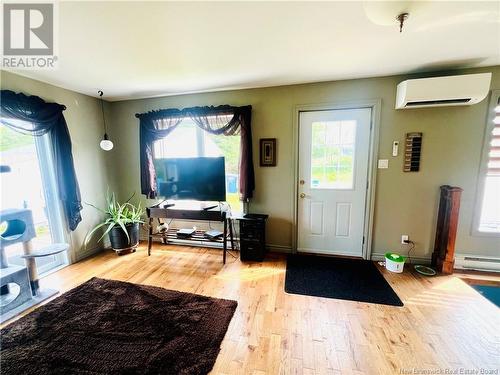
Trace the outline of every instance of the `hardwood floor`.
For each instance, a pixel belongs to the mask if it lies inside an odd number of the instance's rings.
[[[230,325],[212,374],[387,374],[416,373],[412,369],[482,369],[497,370],[500,365],[500,310],[456,276],[440,276],[426,278],[405,269],[405,274],[394,274],[381,270],[404,303],[404,308],[287,294],[284,292],[285,256],[272,255],[262,263],[241,263],[239,259],[228,256],[228,263],[223,267],[221,252],[217,250],[156,245],[148,258],[144,245],[135,253],[119,257],[109,251],[63,269],[41,280],[42,287],[53,287],[66,291],[94,276],[151,285],[238,301],[238,308]],[[491,276],[492,281],[500,284],[500,277]]]

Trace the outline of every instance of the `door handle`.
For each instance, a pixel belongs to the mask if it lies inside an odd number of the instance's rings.
[[[302,193],[298,196],[303,199],[304,198],[306,197],[306,194],[304,193]]]

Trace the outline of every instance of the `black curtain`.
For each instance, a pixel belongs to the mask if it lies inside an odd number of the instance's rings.
[[[240,135],[240,154],[239,167],[240,173],[239,184],[240,200],[245,201],[253,197],[255,186],[252,146],[251,117],[252,106],[237,107],[226,105],[221,106],[199,107],[186,108],[182,110],[176,109],[168,109],[152,111],[142,114],[135,114],[140,121],[140,155],[141,177],[141,192],[149,198],[157,197],[156,174],[153,162],[153,142],[165,137],[171,132],[187,117],[191,119],[202,129],[212,134],[229,136],[234,135]]]
[[[1,90],[1,111],[0,122],[18,132],[35,136],[42,136],[49,133],[52,147],[59,196],[63,205],[69,229],[73,232],[81,220],[80,212],[82,208],[80,192],[73,161],[71,139],[63,113],[66,107],[56,103],[48,103],[37,96],[29,96],[8,90]]]

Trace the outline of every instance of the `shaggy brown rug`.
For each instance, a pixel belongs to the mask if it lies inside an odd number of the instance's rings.
[[[237,305],[235,301],[225,300],[153,287],[103,279],[93,278],[6,327],[1,332],[1,370],[3,374],[201,374],[209,373],[215,363],[221,344]]]

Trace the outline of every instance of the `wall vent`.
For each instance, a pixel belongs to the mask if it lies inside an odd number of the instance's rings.
[[[469,102],[473,99],[469,98],[465,98],[461,99],[448,99],[438,100],[416,101],[406,102],[406,107],[418,106],[429,105],[435,105],[456,104],[464,104]]]

